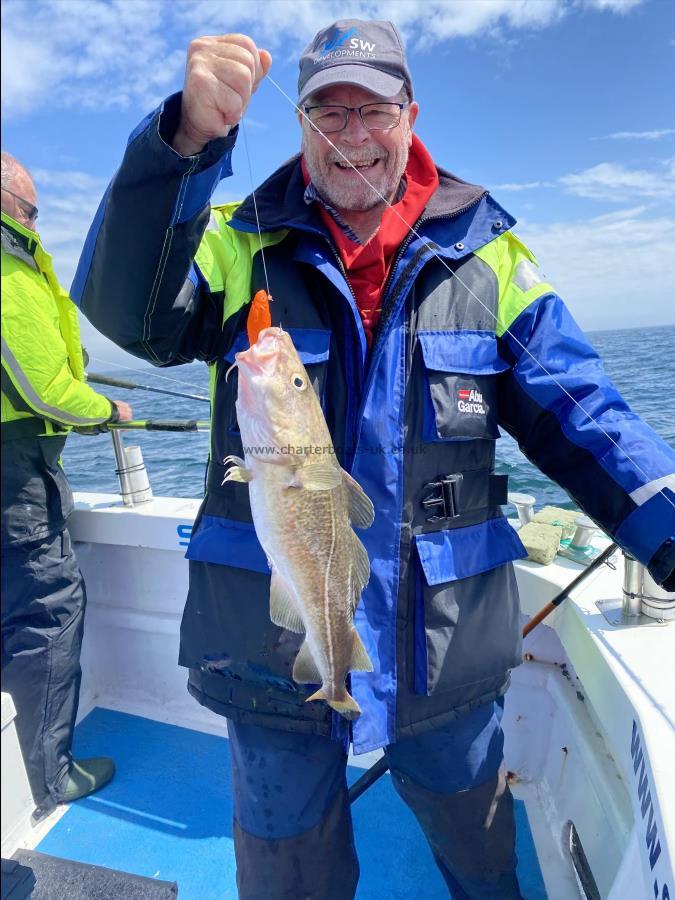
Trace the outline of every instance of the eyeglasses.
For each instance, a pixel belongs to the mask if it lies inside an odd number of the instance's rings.
[[[403,103],[386,102],[384,103],[372,103],[356,107],[350,107],[338,105],[328,105],[306,106],[304,111],[314,129],[324,134],[339,132],[347,126],[350,112],[357,112],[364,127],[370,131],[386,131],[394,128],[399,124],[403,109],[409,104]]]
[[[3,190],[13,196],[19,203],[22,212],[28,222],[32,224],[38,219],[38,208],[34,205],[14,192],[2,186],[2,190]]]

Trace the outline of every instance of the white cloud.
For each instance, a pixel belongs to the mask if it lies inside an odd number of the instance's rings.
[[[70,287],[88,229],[107,184],[106,180],[81,171],[58,171],[35,169],[32,173],[36,185],[40,215],[38,223],[41,238],[48,252],[52,255],[57,275],[66,289]]]
[[[31,174],[39,191],[46,188],[59,191],[76,192],[87,192],[96,191],[102,194],[107,184],[107,180],[81,171],[53,171],[42,169],[32,169]]]
[[[250,31],[261,45],[294,57],[320,27],[334,20],[348,18],[394,19],[411,48],[427,47],[458,37],[480,36],[500,38],[519,31],[545,28],[585,6],[613,13],[625,13],[644,0],[550,0],[399,0],[392,11],[391,0],[230,0],[135,0],[5,0],[3,7],[3,59],[2,76],[3,110],[6,115],[26,114],[46,104],[104,110],[136,106],[145,110],[157,104],[170,90],[181,84],[187,44],[198,35],[223,33],[224,29]]]
[[[249,28],[255,33],[257,42],[273,51],[289,40],[293,45],[293,53],[304,47],[317,31],[332,21],[351,18],[393,20],[410,47],[427,46],[452,38],[500,33],[504,30],[544,27],[554,23],[566,14],[567,4],[564,0],[490,0],[484,3],[473,0],[398,0],[393,8],[389,0],[276,0],[230,0],[227,5],[228,27]],[[176,0],[174,8],[176,19],[195,34],[217,33],[223,28],[223,8],[221,0],[201,0],[200,4],[189,0]]]
[[[85,0],[34,0],[7,0],[3,6],[3,60],[2,73],[3,111],[7,116],[28,113],[45,104],[104,110],[114,107],[125,109],[132,101],[145,107],[161,100],[184,66],[185,51],[169,47],[164,34],[169,6],[161,0]]]
[[[589,219],[549,223],[523,222],[516,230],[536,255],[544,272],[565,300],[580,325],[586,329],[594,329],[672,324],[675,320],[672,303],[673,285],[675,281],[675,218],[665,215],[654,215],[652,207],[640,206]]]
[[[513,192],[518,192],[546,187],[554,187],[557,182],[545,181],[532,181],[534,182],[522,183],[506,183],[495,186],[494,190]]]
[[[568,193],[581,197],[618,202],[624,202],[636,198],[648,198],[659,199],[675,197],[675,161],[669,159],[663,166],[663,171],[649,171],[637,169],[630,169],[617,163],[602,163],[582,171],[561,177],[558,181]]]
[[[66,290],[70,289],[89,226],[107,185],[106,180],[78,170],[62,171],[35,169],[31,173],[36,184],[40,214],[38,225],[40,236],[45,248],[52,256],[55,270],[61,284]],[[84,317],[79,316],[83,343],[91,356],[135,369],[143,363],[120,349],[93,328]]]
[[[593,138],[593,140],[603,140],[607,139],[614,140],[644,140],[655,141],[667,137],[675,135],[675,129],[662,129],[658,130],[635,132],[624,131],[613,133],[599,137]]]
[[[630,168],[617,163],[604,162],[578,172],[565,175],[555,180],[539,180],[522,183],[506,183],[494,186],[494,191],[521,192],[545,188],[561,187],[567,194],[590,199],[621,203],[638,199],[666,199],[675,197],[675,158],[661,160],[655,168],[650,170]]]
[[[621,14],[627,13],[637,6],[641,4],[644,0],[584,0],[584,5],[602,11],[609,11]]]

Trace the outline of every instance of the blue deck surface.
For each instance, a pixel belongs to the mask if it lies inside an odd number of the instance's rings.
[[[180,900],[236,900],[235,869],[231,823],[232,812],[229,756],[226,739],[105,709],[96,708],[76,728],[75,756],[113,755],[118,773],[111,783],[95,795],[75,803],[36,848],[45,853],[178,883]],[[448,893],[414,817],[396,794],[387,775],[353,804],[354,826],[361,870],[357,900],[447,900]],[[547,900],[524,805],[516,800],[518,873],[525,900]],[[364,771],[350,766],[348,779],[353,783]]]

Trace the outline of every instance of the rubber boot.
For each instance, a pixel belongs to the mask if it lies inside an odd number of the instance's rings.
[[[93,793],[101,788],[109,782],[115,774],[115,765],[113,759],[106,757],[97,757],[73,761],[67,776],[61,798],[61,802],[66,803],[72,802]]]

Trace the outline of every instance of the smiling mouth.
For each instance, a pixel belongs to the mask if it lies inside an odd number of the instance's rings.
[[[347,172],[353,172],[354,169],[365,174],[366,172],[371,171],[381,162],[381,157],[373,160],[357,162],[337,161],[334,164],[339,170]]]

